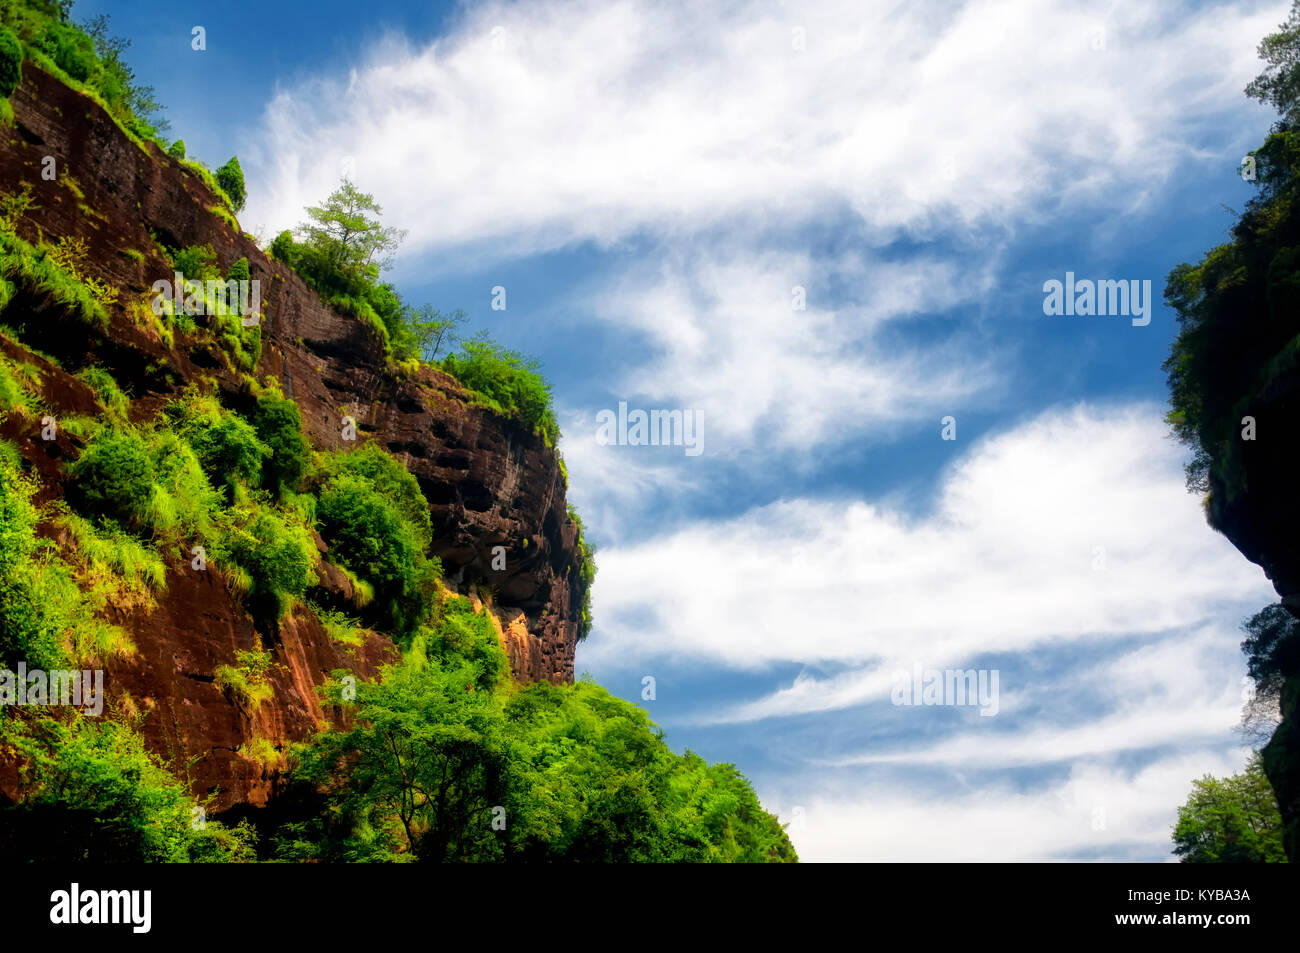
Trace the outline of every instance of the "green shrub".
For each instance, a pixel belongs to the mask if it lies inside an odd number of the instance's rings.
[[[168,155],[178,160],[186,158],[186,147],[183,140],[175,140],[167,150]]]
[[[522,423],[541,434],[550,446],[554,446],[559,436],[559,427],[552,408],[550,388],[538,371],[538,364],[502,347],[483,336],[462,343],[462,354],[448,356],[441,364],[442,369],[470,389],[487,398],[490,406],[516,418]]]
[[[37,537],[35,530],[42,514],[32,502],[37,483],[23,474],[14,453],[8,450],[0,455],[0,662],[11,668],[20,660],[33,668],[56,669],[70,658],[77,660],[129,654],[133,647],[123,629],[95,617],[95,605],[83,592],[69,567],[61,559],[48,557],[55,544]]]
[[[246,197],[245,180],[237,157],[232,157],[227,163],[219,168],[216,173],[216,179],[217,183],[229,198],[233,210],[237,212],[243,209]]]
[[[266,681],[272,659],[270,654],[259,647],[249,651],[235,650],[236,666],[219,666],[214,673],[214,682],[234,703],[255,712],[262,702],[270,699],[273,694],[272,686]]]
[[[270,248],[270,256],[275,260],[293,267],[295,245],[290,230],[283,230],[272,242]]]
[[[173,267],[187,279],[197,282],[220,278],[220,273],[216,266],[216,255],[210,244],[192,246],[171,252]],[[181,303],[177,303],[178,311]]]
[[[7,98],[13,93],[21,81],[21,66],[24,55],[21,41],[8,29],[0,26],[0,96]]]
[[[22,410],[28,413],[35,413],[41,402],[35,391],[40,379],[33,365],[12,363],[4,355],[0,353],[0,410]]]
[[[301,415],[295,402],[273,394],[267,394],[258,399],[253,421],[258,437],[270,449],[270,456],[263,465],[263,485],[275,495],[283,491],[294,492],[301,481],[310,453],[310,447],[302,433]]]
[[[8,229],[0,229],[0,278],[12,284],[3,296],[6,304],[12,299],[14,288],[20,286],[33,296],[45,296],[82,323],[104,329],[108,324],[107,306],[116,298],[117,290],[92,279],[81,279],[69,262],[48,246],[33,246]]]
[[[409,632],[418,621],[428,603],[428,592],[437,568],[422,561],[416,534],[389,499],[364,477],[344,473],[332,480],[321,493],[318,508],[322,531],[330,547],[330,558],[361,576],[374,586],[376,603],[383,615],[383,622],[402,633]]]
[[[249,281],[251,277],[249,262],[246,257],[241,257],[232,264],[228,274],[228,280],[241,281]]]
[[[223,408],[215,398],[190,394],[165,406],[163,413],[171,422],[177,433],[184,437],[193,449],[213,485],[225,487],[230,493],[227,498],[232,501],[234,486],[241,481],[253,488],[260,484],[263,463],[271,453],[270,448],[259,440],[253,426],[236,414]]]
[[[136,431],[108,429],[96,435],[69,468],[71,501],[85,514],[111,520],[127,528],[137,529],[147,525],[151,514],[151,503],[158,475],[150,449]]]
[[[324,629],[331,639],[342,644],[354,647],[361,646],[365,642],[367,631],[358,620],[338,610],[329,610],[317,605],[309,604],[309,608],[314,613]]]
[[[314,579],[316,552],[312,538],[304,526],[288,521],[266,506],[248,506],[232,514],[231,525],[220,537],[214,549],[214,557],[218,563],[228,562],[243,570],[251,583],[248,598],[249,609],[260,622],[276,623],[289,609],[295,599],[301,598]]]
[[[39,48],[48,55],[61,70],[77,82],[85,83],[99,71],[99,64],[90,38],[80,31],[72,27],[57,23],[51,25],[39,42]]]
[[[139,734],[126,725],[104,718],[75,717],[68,724],[49,717],[0,721],[0,741],[23,768],[20,802],[0,810],[0,852],[31,861],[70,863],[217,862],[255,861],[255,831],[247,821],[231,829],[213,820],[194,825],[198,806],[185,789],[146,749]]]
[[[34,532],[41,515],[32,500],[37,488],[35,482],[23,473],[15,459],[16,453],[6,452],[0,459],[0,663],[11,668],[21,659],[33,667],[54,668],[63,660],[62,633],[57,616],[52,619],[51,606],[44,596],[48,588],[40,577],[36,557],[42,546]],[[6,442],[2,446],[13,447]]]
[[[415,477],[395,458],[374,444],[367,444],[353,452],[333,454],[330,464],[335,473],[356,475],[367,479],[379,493],[385,497],[412,529],[421,552],[426,551],[432,540],[432,530],[428,503]]]
[[[486,609],[475,611],[470,600],[462,596],[446,595],[436,609],[434,621],[420,630],[428,657],[437,660],[443,667],[450,668],[468,662],[478,673],[475,683],[481,689],[490,691],[502,682],[510,669],[496,629],[488,617]]]

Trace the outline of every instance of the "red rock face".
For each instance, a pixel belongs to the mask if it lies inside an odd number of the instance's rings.
[[[178,331],[171,347],[134,314],[158,279],[171,279],[172,267],[159,246],[212,245],[223,273],[242,256],[261,285],[263,350],[255,378],[275,377],[299,406],[307,435],[320,449],[339,449],[374,440],[407,464],[430,502],[435,554],[442,560],[449,586],[465,593],[486,586],[498,613],[513,621],[504,642],[517,680],[571,681],[582,592],[576,551],[577,529],[566,513],[565,484],[556,454],[540,437],[481,405],[452,378],[427,367],[411,378],[389,366],[378,336],[358,320],[334,313],[294,274],[207,210],[219,202],[198,176],[154,147],[139,147],[93,102],[27,63],[22,84],[12,97],[14,128],[0,127],[0,191],[14,194],[29,184],[36,203],[18,228],[25,239],[79,237],[87,244],[84,272],[122,289],[105,334],[92,333],[48,300],[17,296],[3,316],[35,347],[76,368],[88,354],[110,369],[133,398],[132,419],[149,419],[181,386],[200,377],[212,378],[235,405],[247,400],[247,384],[212,347]],[[314,690],[331,670],[349,668],[366,677],[395,654],[392,644],[378,636],[350,655],[304,611],[285,620],[272,648],[274,697],[250,714],[226,698],[212,681],[213,671],[253,645],[253,625],[216,573],[195,573],[184,563],[169,566],[167,589],[152,611],[135,610],[113,619],[132,631],[138,656],[108,668],[110,698],[125,690],[145,718],[141,729],[151,747],[180,764],[198,755],[191,772],[196,794],[219,788],[218,810],[239,803],[262,804],[272,791],[275,774],[235,751],[256,736],[280,745],[307,736],[325,715]],[[79,440],[62,433],[54,442],[40,440],[39,423],[11,416],[0,432],[18,444],[49,485],[44,498],[60,494],[61,462],[77,454]],[[21,347],[7,343],[6,353],[42,367],[44,401],[56,415],[92,412],[94,397],[81,381]],[[344,414],[356,422],[356,444],[344,440]],[[504,547],[506,569],[493,571],[494,547]],[[52,156],[58,176],[53,182],[41,177]]]

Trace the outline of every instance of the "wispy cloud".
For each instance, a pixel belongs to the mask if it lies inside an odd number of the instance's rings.
[[[1183,489],[1182,450],[1169,439],[1158,407],[1081,406],[1050,411],[961,452],[937,490],[933,511],[915,516],[855,500],[789,500],[731,518],[706,522],[639,543],[605,549],[595,601],[600,635],[584,653],[588,662],[625,663],[662,653],[747,669],[783,662],[856,664],[857,669],[828,679],[807,677],[731,715],[746,719],[848,706],[880,695],[889,673],[919,657],[938,668],[982,653],[1013,652],[1086,638],[1094,642],[1197,625],[1231,606],[1239,612],[1267,603],[1273,595],[1262,573],[1204,525],[1198,502]]]
[[[336,183],[345,157],[353,157],[356,177],[411,234],[407,252],[479,245],[479,255],[521,254],[581,241],[613,243],[647,231],[670,239],[731,220],[754,232],[782,231],[848,211],[887,240],[899,230],[931,235],[990,225],[1007,229],[1059,215],[1063,206],[1084,202],[1122,208],[1164,181],[1179,160],[1194,154],[1193,123],[1228,106],[1241,115],[1240,89],[1254,72],[1253,45],[1278,22],[1282,5],[1089,4],[1060,0],[989,0],[935,8],[909,3],[864,5],[850,0],[712,5],[641,0],[476,4],[448,34],[420,47],[396,37],[368,52],[345,79],[326,75],[285,88],[270,102],[255,140],[249,222],[277,229],[293,223]]]

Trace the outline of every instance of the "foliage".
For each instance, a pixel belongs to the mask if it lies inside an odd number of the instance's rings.
[[[467,597],[446,594],[437,605],[434,620],[420,630],[420,642],[427,658],[444,667],[466,664],[476,672],[473,682],[479,689],[490,691],[501,685],[509,671],[509,665],[496,630],[485,611],[476,611]]]
[[[358,684],[355,717],[350,730],[322,732],[298,751],[297,778],[322,788],[328,807],[323,816],[287,831],[280,850],[297,856],[314,855],[327,860],[489,860],[500,854],[499,842],[491,827],[492,808],[507,802],[511,753],[499,707],[490,693],[465,689],[473,683],[473,669],[397,667],[387,669],[383,682]]]
[[[83,369],[77,376],[93,390],[98,400],[111,415],[119,419],[125,420],[129,407],[129,401],[110,372],[101,367],[92,365]]]
[[[162,107],[154,98],[154,88],[137,83],[134,72],[125,62],[123,55],[131,41],[110,34],[108,15],[98,15],[80,24],[73,24],[68,17],[71,3],[40,0],[6,0],[0,7],[5,23],[27,47],[27,55],[45,69],[65,78],[69,84],[102,104],[113,120],[137,142],[154,139],[169,126],[160,115]]]
[[[271,257],[275,260],[291,266],[293,265],[293,258],[294,244],[291,232],[285,229],[272,241],[269,251]]]
[[[66,243],[62,253],[50,245],[33,246],[9,230],[0,230],[0,279],[13,285],[2,298],[6,305],[19,287],[33,297],[46,297],[82,323],[104,329],[108,325],[107,305],[116,299],[117,291],[106,284],[89,279],[83,280],[64,263],[72,252]]]
[[[173,266],[186,279],[197,282],[220,278],[220,273],[216,265],[216,255],[210,243],[198,246],[191,246],[169,252]]]
[[[406,234],[395,228],[382,226],[377,218],[383,211],[371,194],[362,193],[346,178],[322,205],[307,208],[309,220],[299,226],[302,243],[298,248],[299,271],[310,277],[314,286],[324,293],[354,293],[360,285],[374,282],[380,270],[389,264],[389,257]]]
[[[472,390],[485,397],[490,406],[517,419],[526,426],[541,434],[550,447],[558,443],[559,427],[553,411],[550,388],[538,371],[539,364],[493,342],[483,333],[462,344],[462,354],[448,356],[441,364],[442,369]]]
[[[149,447],[139,433],[129,429],[108,429],[94,437],[69,469],[70,485],[69,497],[83,513],[111,520],[130,530],[147,526],[151,510],[149,505],[158,476]]]
[[[358,620],[338,610],[331,610],[309,603],[308,607],[315,615],[330,638],[336,642],[354,647],[364,644],[367,631]]]
[[[642,711],[587,682],[565,687],[538,682],[508,697],[481,688],[478,668],[451,655],[427,664],[406,663],[384,670],[380,683],[359,683],[349,728],[324,731],[295,752],[295,777],[319,792],[318,814],[286,825],[277,839],[279,856],[299,859],[460,861],[527,860],[606,862],[759,861],[796,859],[780,825],[761,808],[744,778],[730,765],[708,765],[693,754],[674,756]]]
[[[1268,64],[1265,70],[1248,85],[1246,91],[1249,96],[1272,105],[1282,114],[1282,124],[1294,126],[1300,123],[1300,3],[1294,3],[1286,21],[1280,25],[1278,32],[1267,37],[1258,46],[1258,56]]]
[[[0,742],[17,757],[21,777],[19,803],[0,810],[0,843],[6,856],[46,862],[227,862],[255,860],[255,830],[246,822],[232,829],[214,821],[194,824],[197,806],[180,783],[144,747],[140,735],[129,726],[108,719],[74,715],[69,723],[46,717],[0,721]]]
[[[178,139],[169,146],[166,153],[171,157],[179,160],[186,158],[186,147],[184,141]]]
[[[233,157],[216,171],[215,176],[217,183],[229,198],[233,211],[238,212],[244,208],[246,196],[245,180],[237,157]]]
[[[59,23],[51,23],[39,42],[39,48],[49,56],[61,70],[75,80],[84,83],[97,74],[100,69],[91,38],[78,29]]]
[[[374,444],[367,444],[352,452],[334,454],[326,465],[330,472],[341,475],[348,474],[364,478],[386,499],[413,531],[420,552],[426,551],[432,541],[432,531],[428,503],[415,477],[395,458]]]
[[[404,306],[397,312],[390,312],[387,328],[394,357],[399,361],[417,357],[427,363],[435,363],[440,353],[460,340],[457,329],[469,320],[464,310],[457,310],[447,315],[427,304],[417,309]]]
[[[253,488],[260,484],[264,461],[271,455],[271,449],[258,438],[255,428],[240,416],[223,408],[216,399],[192,391],[164,407],[163,412],[179,435],[183,436],[192,447],[213,485],[223,487],[227,500],[233,500],[235,487],[241,482]]]
[[[267,679],[271,663],[271,654],[258,647],[251,650],[235,650],[236,664],[219,666],[214,673],[214,683],[236,704],[252,712],[257,710],[261,703],[272,698],[273,690]]]
[[[269,450],[270,455],[263,465],[263,485],[274,494],[297,489],[308,463],[310,448],[302,433],[301,417],[296,403],[272,392],[259,397],[253,419],[253,424],[258,437]]]
[[[1255,152],[1257,193],[1232,231],[1232,241],[1210,250],[1198,265],[1179,264],[1170,273],[1164,298],[1178,315],[1179,332],[1165,365],[1171,393],[1170,423],[1176,435],[1190,447],[1194,456],[1187,468],[1188,488],[1211,494],[1211,521],[1219,504],[1232,501],[1246,491],[1246,443],[1239,433],[1244,416],[1258,416],[1274,383],[1300,366],[1300,217],[1294,213],[1300,206],[1300,129],[1296,129],[1297,92],[1300,88],[1300,6],[1297,2],[1283,31],[1264,40],[1260,50],[1270,67],[1247,88],[1248,94],[1274,104],[1283,115],[1264,145]]]
[[[317,556],[314,543],[306,527],[288,515],[252,503],[233,508],[227,515],[227,527],[214,546],[213,557],[219,566],[227,561],[239,567],[249,579],[248,605],[255,619],[264,624],[275,624],[290,609],[294,601],[301,598],[315,578],[314,572]]]
[[[1243,627],[1248,636],[1241,646],[1248,659],[1248,672],[1258,686],[1293,675],[1300,674],[1300,622],[1280,603],[1274,603],[1253,616]]]
[[[1259,758],[1256,753],[1243,773],[1222,779],[1206,776],[1194,782],[1188,801],[1179,809],[1178,820],[1173,832],[1174,852],[1186,863],[1250,863],[1287,861],[1282,846],[1282,825],[1277,803]]]
[[[35,535],[42,513],[32,501],[36,491],[36,481],[22,473],[16,454],[7,449],[0,456],[0,663],[11,667],[21,660],[33,668],[54,669],[67,660],[130,653],[130,640],[122,629],[95,617],[95,591],[86,596],[69,566],[54,556],[54,544]]]
[[[330,546],[330,557],[363,578],[375,588],[375,606],[382,625],[403,634],[411,631],[426,611],[428,595],[436,575],[436,566],[425,561],[416,531],[387,496],[366,476],[345,472],[329,481],[320,494],[318,508],[322,533]]]
[[[21,43],[13,33],[6,28],[0,27],[0,97],[9,98],[21,81],[21,67],[23,52]]]

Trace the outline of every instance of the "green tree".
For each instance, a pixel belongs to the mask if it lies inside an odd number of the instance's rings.
[[[392,254],[405,236],[405,231],[382,225],[379,220],[382,209],[372,196],[358,189],[347,179],[321,205],[308,208],[309,221],[299,226],[303,247],[298,252],[310,258],[312,277],[318,281],[318,290],[349,292],[357,282],[376,281],[379,272],[390,263]]]
[[[1300,123],[1300,3],[1293,3],[1288,19],[1281,24],[1277,33],[1265,37],[1258,46],[1258,56],[1267,63],[1266,69],[1249,84],[1246,90],[1248,96],[1273,105],[1282,115],[1281,125],[1294,126]]]
[[[215,174],[217,183],[230,199],[233,209],[238,212],[243,210],[246,198],[246,192],[244,176],[237,157],[232,157],[229,161],[218,169]]]
[[[1193,783],[1193,790],[1187,802],[1179,809],[1178,820],[1173,832],[1174,853],[1189,863],[1221,862],[1238,863],[1287,862],[1282,843],[1282,823],[1275,796],[1263,769],[1260,757],[1256,753],[1243,773],[1222,779],[1207,775]]]
[[[110,108],[122,118],[132,121],[133,131],[147,138],[168,130],[171,124],[160,115],[164,107],[155,98],[155,87],[138,84],[132,68],[127,65],[123,55],[130,45],[130,40],[112,35],[109,30],[109,15],[100,14],[80,24],[80,29],[90,38],[103,71],[99,85]],[[62,19],[67,20],[66,11]]]
[[[467,322],[468,318],[464,311],[459,309],[448,315],[444,315],[430,305],[426,304],[418,309],[410,309],[407,319],[411,328],[414,350],[424,362],[434,363],[443,349],[452,347],[459,339],[456,329]]]
[[[333,829],[308,850],[325,859],[364,860],[484,861],[500,858],[502,836],[493,828],[494,808],[508,804],[511,755],[499,706],[491,693],[472,689],[477,675],[471,666],[447,668],[406,665],[385,669],[380,683],[359,683],[349,729],[323,732],[298,751],[297,778],[321,787]]]
[[[284,230],[278,234],[272,242],[269,250],[270,256],[274,259],[292,267],[294,262],[294,242],[290,230]]]

